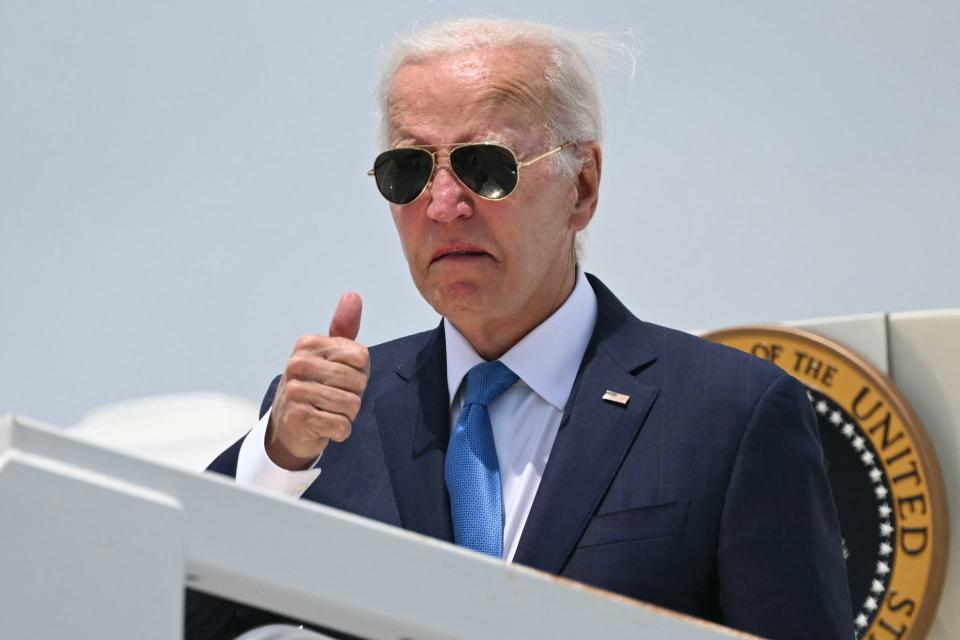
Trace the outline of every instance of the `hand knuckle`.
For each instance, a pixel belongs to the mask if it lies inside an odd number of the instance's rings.
[[[348,400],[348,412],[351,417],[355,418],[359,412],[362,405],[362,401],[359,395],[350,394]]]
[[[369,361],[369,355],[363,352],[355,352],[353,355],[351,364],[357,369],[362,371],[366,369],[368,365]]]
[[[351,389],[359,396],[363,394],[368,384],[369,376],[366,372],[360,372],[354,376],[351,381]]]
[[[337,415],[330,418],[328,429],[331,439],[337,442],[343,442],[350,436],[351,430],[351,425],[349,420],[345,416]]]
[[[304,376],[308,368],[308,364],[307,359],[301,356],[293,356],[288,360],[285,372],[285,376],[287,380],[288,387],[293,378],[300,378]]]
[[[310,348],[315,338],[314,334],[305,334],[300,336],[297,340],[295,344],[295,351],[305,350]]]
[[[302,401],[305,391],[306,385],[301,380],[293,379],[287,383],[285,390],[285,395],[288,401],[297,402]]]

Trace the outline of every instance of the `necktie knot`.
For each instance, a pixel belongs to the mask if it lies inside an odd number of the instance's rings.
[[[472,404],[478,404],[486,406],[514,384],[518,380],[518,376],[500,361],[491,361],[475,365],[467,374],[467,385],[465,393],[465,405]]]

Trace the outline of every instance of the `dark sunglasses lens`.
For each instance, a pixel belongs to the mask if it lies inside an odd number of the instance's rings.
[[[518,180],[518,166],[515,158],[509,150],[501,146],[490,144],[476,144],[457,148],[450,153],[451,167],[463,184],[482,197],[494,200],[504,198],[516,188]]]
[[[430,178],[433,167],[433,160],[430,153],[422,149],[401,149],[386,150],[376,158],[374,164],[374,174],[378,189],[385,199],[393,203],[403,205],[411,203],[420,195]]]

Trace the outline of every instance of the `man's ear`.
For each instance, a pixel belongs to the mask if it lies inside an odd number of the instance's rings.
[[[602,151],[596,140],[577,144],[576,153],[582,164],[576,177],[576,191],[574,208],[569,217],[571,227],[576,231],[581,231],[587,227],[595,212],[598,202],[602,163]]]

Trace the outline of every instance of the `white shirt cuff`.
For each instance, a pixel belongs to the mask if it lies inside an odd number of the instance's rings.
[[[314,467],[319,460],[319,456],[309,469],[298,471],[290,471],[276,465],[268,456],[265,446],[265,436],[272,408],[260,420],[256,427],[248,433],[243,442],[239,453],[236,471],[236,482],[241,485],[258,487],[293,497],[300,497],[321,473],[321,469]]]

